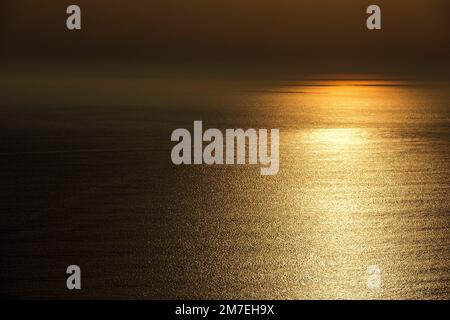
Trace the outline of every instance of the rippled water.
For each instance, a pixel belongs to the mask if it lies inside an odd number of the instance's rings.
[[[2,293],[8,296],[25,297],[74,297],[65,288],[65,266],[79,263],[83,276],[83,289],[76,297],[95,298],[250,298],[277,299],[342,298],[431,298],[448,299],[450,295],[450,86],[441,83],[376,79],[370,75],[361,80],[337,80],[337,76],[324,79],[273,81],[244,88],[231,85],[205,95],[201,84],[187,89],[185,84],[168,88],[162,79],[159,88],[145,78],[124,89],[125,78],[116,81],[96,80],[98,91],[87,90],[71,78],[70,85],[58,84],[57,88],[66,88],[67,96],[59,94],[50,102],[45,98],[34,104],[7,87],[1,109],[1,173],[1,205],[4,213],[0,224]],[[170,160],[170,134],[174,129],[184,127],[192,130],[193,120],[202,120],[206,128],[280,128],[280,170],[277,176],[260,176],[258,166],[173,166]],[[381,289],[367,288],[369,266],[375,266],[381,271]],[[55,85],[51,80],[41,80],[38,92],[45,92]],[[115,86],[105,104],[102,88]]]

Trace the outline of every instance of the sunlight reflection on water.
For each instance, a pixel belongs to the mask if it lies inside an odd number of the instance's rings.
[[[282,137],[282,157],[278,189],[266,188],[261,195],[264,199],[270,198],[279,205],[273,213],[284,223],[284,235],[277,240],[284,242],[284,249],[271,255],[274,260],[283,261],[285,292],[274,293],[279,297],[312,298],[409,298],[441,296],[448,289],[449,281],[441,278],[448,274],[449,257],[447,248],[449,244],[449,161],[447,153],[449,132],[448,119],[449,106],[438,93],[403,83],[367,81],[319,81],[290,85],[269,90],[251,102],[271,111],[273,119],[286,128]],[[380,290],[369,290],[366,286],[369,265],[379,266],[382,271],[383,285]],[[275,198],[282,195],[283,200]]]

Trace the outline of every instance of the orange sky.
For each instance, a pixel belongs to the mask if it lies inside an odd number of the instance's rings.
[[[95,0],[39,0],[1,0],[0,5],[0,52],[3,56],[82,57],[97,57],[190,58],[236,58],[271,57],[288,58],[321,57],[330,59],[345,57],[448,57],[450,50],[450,2],[445,0],[382,0],[374,1],[352,0],[185,0]],[[68,32],[65,28],[65,9],[68,4],[79,4],[83,11],[83,30],[79,32]],[[365,8],[370,4],[378,4],[382,9],[382,31],[370,32],[365,28]]]

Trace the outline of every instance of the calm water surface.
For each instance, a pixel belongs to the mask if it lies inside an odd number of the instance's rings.
[[[3,294],[10,297],[161,298],[305,299],[340,298],[430,298],[449,299],[450,292],[450,86],[441,82],[393,80],[369,76],[343,80],[340,76],[302,79],[293,78],[246,85],[218,83],[217,87],[190,79],[148,78],[68,78],[58,82],[50,77],[2,79],[0,118],[1,235],[0,281]],[[192,129],[194,120],[202,120],[205,128],[280,128],[280,170],[277,176],[260,176],[258,166],[173,166],[170,160],[170,134],[176,127]],[[75,294],[65,290],[65,267],[76,263],[82,267],[83,291]],[[381,289],[367,289],[368,267],[374,265],[381,270]]]

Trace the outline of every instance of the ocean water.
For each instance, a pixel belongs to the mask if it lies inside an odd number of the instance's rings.
[[[318,75],[238,81],[232,77],[207,79],[195,76],[153,75],[93,76],[40,74],[36,75],[9,75],[1,77],[0,120],[0,210],[0,284],[2,296],[26,298],[261,299],[449,299],[450,293],[450,86],[447,82],[375,75]],[[260,176],[259,166],[174,166],[170,159],[170,133],[177,128],[193,129],[193,120],[202,120],[204,128],[280,128],[280,172],[274,176]],[[66,266],[78,264],[82,271],[82,291],[73,292],[66,289]],[[374,267],[380,277],[379,288],[367,287]]]

